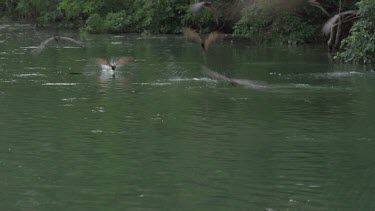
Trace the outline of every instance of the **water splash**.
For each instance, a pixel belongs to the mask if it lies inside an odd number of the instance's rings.
[[[80,84],[78,83],[45,83],[41,85],[48,86],[74,86]]]

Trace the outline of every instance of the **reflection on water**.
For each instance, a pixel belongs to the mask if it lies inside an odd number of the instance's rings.
[[[374,195],[374,109],[375,75],[359,66],[330,64],[324,48],[311,46],[297,48],[253,46],[238,40],[212,45],[207,54],[203,54],[199,46],[185,42],[182,36],[142,37],[135,35],[81,35],[85,48],[51,45],[38,55],[31,54],[32,46],[37,46],[41,37],[51,37],[55,32],[35,30],[31,25],[3,23],[0,27],[0,104],[0,153],[0,185],[2,192],[0,210],[11,210],[219,210],[375,210]],[[262,91],[232,85],[222,80],[209,77],[202,72],[202,64],[230,78],[268,82],[269,89]],[[136,60],[117,70],[114,77],[107,75],[95,62],[95,58],[119,57],[125,55],[133,56]],[[60,32],[64,35],[80,37],[72,32]]]

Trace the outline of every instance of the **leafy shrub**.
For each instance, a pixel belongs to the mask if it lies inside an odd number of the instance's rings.
[[[187,7],[186,3],[180,0],[179,1],[167,0],[163,0],[165,1],[160,1],[159,5],[158,3],[156,14],[157,13],[159,18],[158,21],[158,32],[161,33],[177,33],[181,31],[182,21],[182,17],[185,15]]]
[[[38,26],[45,26],[49,24],[63,19],[63,14],[61,10],[56,9],[56,10],[47,11],[37,17],[36,21]]]
[[[215,22],[215,18],[211,12],[207,10],[203,9],[205,10],[202,10],[197,13],[187,12],[183,17],[181,21],[183,25],[192,28],[199,29],[203,33],[207,33],[213,30],[217,27],[217,23]]]
[[[125,31],[126,24],[129,22],[127,21],[125,11],[120,11],[122,12],[114,13],[108,13],[104,22],[104,27],[107,32],[116,33],[120,33]]]
[[[133,3],[132,12],[130,18],[131,27],[138,32],[149,31],[155,33],[175,33],[180,31],[179,29],[181,26],[181,20],[183,16],[187,3],[181,0],[161,0],[157,1],[143,0],[135,0]]]
[[[90,33],[101,33],[105,31],[104,21],[102,17],[98,14],[93,14],[86,20],[86,24],[84,30]]]
[[[271,38],[270,28],[273,20],[272,9],[269,4],[254,4],[245,10],[244,10],[241,18],[234,28],[234,35],[247,36],[252,38],[258,42],[262,42]]]
[[[312,39],[318,30],[317,26],[310,25],[304,21],[298,16],[291,14],[287,13],[276,17],[272,25],[272,31],[274,35],[273,37],[276,41],[281,43],[296,44],[302,44]]]
[[[344,51],[340,53],[336,57],[346,62],[361,63],[373,63],[375,60],[375,0],[362,0],[356,4],[359,8],[358,13],[362,16],[353,26],[348,37],[344,39],[341,46]]]
[[[234,34],[253,38],[257,42],[264,42],[266,41],[280,43],[286,43],[293,44],[304,43],[312,39],[313,36],[317,34],[317,26],[311,25],[305,20],[301,18],[298,14],[292,11],[287,11],[275,10],[275,5],[268,3],[261,4],[254,4],[246,10],[244,12],[240,21],[236,24]]]
[[[83,16],[88,17],[88,16],[96,14],[103,15],[101,12],[103,7],[108,4],[111,5],[111,2],[108,2],[104,0],[59,0],[59,9],[64,10],[67,16],[67,17],[72,18],[79,16]]]

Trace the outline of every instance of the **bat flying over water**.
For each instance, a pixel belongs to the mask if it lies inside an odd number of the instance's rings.
[[[115,69],[120,67],[128,63],[129,62],[134,60],[134,58],[130,56],[125,56],[127,57],[121,57],[117,59],[113,59],[107,60],[109,59],[100,58],[96,59],[96,63],[101,66],[103,70],[110,70],[114,71]]]
[[[265,82],[251,80],[243,79],[236,79],[230,78],[224,75],[223,75],[211,70],[205,66],[202,66],[203,72],[210,77],[214,79],[224,81],[229,83],[232,85],[240,85],[245,87],[248,88],[260,90],[261,89],[265,89],[269,87]]]
[[[82,47],[84,46],[82,42],[75,40],[69,37],[58,36],[56,35],[54,36],[49,38],[42,42],[37,48],[33,50],[33,52],[38,53],[40,53],[45,47],[48,43],[52,41],[56,41],[57,43],[62,40],[68,41],[76,44]]]
[[[214,42],[223,40],[225,36],[224,35],[223,33],[216,31],[211,33],[204,39],[201,38],[198,33],[193,30],[189,28],[185,28],[183,31],[183,33],[186,39],[190,41],[199,43],[204,51],[206,52],[208,49],[210,44]]]

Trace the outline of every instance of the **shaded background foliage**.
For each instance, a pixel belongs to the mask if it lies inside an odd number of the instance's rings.
[[[338,54],[338,58],[347,62],[362,63],[370,63],[374,62],[375,54],[375,0],[364,0],[357,3],[358,8],[358,12],[362,17],[357,21],[354,24],[350,31],[350,35],[342,41],[342,47],[344,51]]]
[[[345,61],[372,63],[374,55],[374,25],[374,0],[322,0],[318,2],[328,12],[329,16],[316,7],[311,6],[307,0],[211,0],[216,9],[213,13],[204,9],[195,14],[189,12],[189,5],[196,1],[190,0],[61,0],[0,0],[0,7],[1,15],[10,18],[19,20],[21,19],[34,21],[38,26],[51,26],[76,28],[91,33],[124,33],[128,32],[147,33],[180,33],[183,27],[190,27],[204,33],[219,29],[224,32],[251,38],[256,44],[265,42],[287,44],[321,43],[326,42],[327,38],[321,34],[321,27],[329,18],[341,11],[359,8],[360,17],[351,29],[354,21],[343,24],[342,38],[347,37],[342,43],[343,52],[337,56]],[[342,9],[338,8],[342,1]]]

